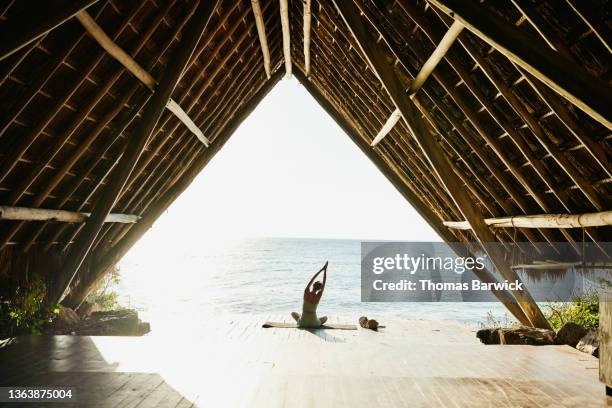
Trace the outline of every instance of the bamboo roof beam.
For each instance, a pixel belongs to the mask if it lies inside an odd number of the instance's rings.
[[[557,228],[561,229],[593,227],[608,226],[612,225],[612,211],[603,211],[601,212],[578,214],[549,214],[531,215],[511,216],[485,219],[485,223],[491,227],[500,228]],[[444,225],[449,228],[455,229],[466,230],[470,229],[469,223],[465,221],[445,221]]]
[[[71,223],[81,223],[90,217],[90,213],[61,210],[8,206],[0,206],[0,220],[42,221],[51,221]],[[136,223],[139,218],[137,215],[125,214],[117,214],[111,213],[103,221],[107,223]]]
[[[285,66],[286,77],[290,78],[292,75],[291,44],[290,43],[290,28],[289,13],[288,0],[279,0],[280,4],[280,16],[283,36],[283,54]]]
[[[478,209],[470,198],[461,187],[459,179],[454,173],[443,150],[439,144],[432,139],[427,126],[418,113],[417,109],[406,95],[403,87],[388,64],[384,55],[376,45],[376,40],[365,27],[356,6],[351,2],[333,1],[346,25],[352,33],[367,60],[391,98],[399,109],[406,124],[433,168],[460,210],[473,226],[474,233],[480,242],[496,242],[495,238],[486,225]],[[512,292],[533,326],[543,328],[550,327],[542,312],[526,290],[518,291]],[[498,249],[484,247],[493,263],[504,278],[512,281],[519,280],[518,275],[507,266],[503,255]]]
[[[270,53],[268,45],[263,15],[259,2],[259,0],[251,0],[251,5],[255,21],[261,49],[263,58],[264,68],[267,77],[269,80],[271,76],[270,61]]]
[[[6,58],[65,22],[81,11],[94,4],[98,0],[62,0],[60,1],[52,1],[38,2],[34,4],[35,10],[29,9],[29,12],[25,12],[18,16],[12,16],[8,23],[3,23],[0,27],[0,61]]]
[[[608,128],[612,130],[612,93],[608,84],[590,74],[579,66],[573,61],[547,47],[541,47],[535,38],[517,27],[513,26],[491,13],[486,13],[481,5],[469,1],[453,0],[427,0],[432,4],[440,8],[443,12],[460,21],[471,31],[480,38],[494,47],[513,62],[522,67],[593,118]]]
[[[427,60],[425,62],[411,84],[407,92],[411,98],[420,89],[439,63],[444,57],[463,29],[463,25],[456,20],[447,31]],[[402,115],[397,108],[389,117],[379,132],[371,143],[371,146],[376,146],[391,130],[400,119]]]
[[[106,51],[119,62],[131,73],[148,88],[153,91],[156,87],[157,83],[153,77],[139,64],[110,38],[106,33],[86,11],[82,11],[76,14],[77,19],[87,31],[98,43]],[[186,112],[171,97],[165,107],[174,114],[205,146],[209,146],[210,143],[203,133],[194,123]]]
[[[103,221],[110,212],[142,153],[174,89],[181,77],[217,5],[217,1],[201,1],[191,18],[180,44],[175,50],[170,59],[173,63],[168,65],[151,99],[147,104],[139,121],[122,153],[121,158],[108,184],[104,186],[101,196],[92,209],[92,214],[86,222],[79,240],[72,249],[63,267],[62,273],[58,280],[58,291],[55,295],[58,299],[52,299],[52,304],[57,303],[76,275],[101,229]]]
[[[603,16],[599,11],[593,9],[591,2],[582,0],[565,0],[568,4],[599,39],[603,45],[607,48],[608,52],[612,53],[612,33],[604,21]]]
[[[311,23],[312,17],[311,4],[311,0],[303,0],[303,25],[304,47],[304,60],[305,74],[307,78],[310,74],[311,54],[310,52],[311,34]]]

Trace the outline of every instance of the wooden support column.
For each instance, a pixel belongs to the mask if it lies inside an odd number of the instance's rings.
[[[448,15],[464,24],[471,31],[483,40],[496,48],[499,52],[546,84],[569,101],[577,106],[590,116],[612,130],[612,91],[607,83],[595,77],[580,67],[573,61],[549,48],[541,46],[542,41],[494,15],[486,12],[484,8],[476,2],[461,0],[428,0]]]
[[[285,65],[286,78],[290,78],[292,74],[291,46],[290,43],[290,25],[288,5],[288,0],[280,0],[280,16],[282,29],[283,47],[283,53]]]
[[[270,79],[271,75],[270,60],[270,55],[265,28],[265,22],[264,24],[263,14],[258,0],[251,0],[252,11],[254,16],[259,39],[263,58],[264,65],[264,69],[268,79]]]
[[[54,1],[45,1],[33,3],[31,8],[24,8],[23,12],[19,15],[13,16],[7,23],[3,23],[0,27],[0,60],[3,60],[17,51],[68,20],[80,11],[85,9],[98,0],[56,0]]]
[[[425,62],[411,84],[407,93],[411,98],[420,89],[439,63],[444,57],[463,29],[463,25],[456,20],[448,30],[430,56]],[[372,142],[370,146],[376,146],[392,129],[401,117],[401,112],[397,108],[391,115]]]
[[[335,5],[370,65],[400,112],[409,130],[460,211],[469,222],[476,236],[481,243],[498,242],[489,229],[474,202],[463,188],[460,180],[454,172],[442,148],[434,139],[417,109],[407,96],[400,81],[396,78],[393,69],[387,62],[384,54],[377,45],[376,38],[367,29],[357,7],[353,2],[334,0]],[[526,290],[512,292],[532,325],[541,328],[550,328],[549,324],[534,300]],[[504,278],[510,281],[520,281],[518,276],[505,261],[504,254],[496,247],[483,245],[483,249],[487,252],[492,262]]]
[[[167,191],[157,199],[143,215],[141,220],[130,229],[121,240],[95,262],[95,269],[81,279],[62,304],[74,308],[78,308],[98,279],[102,276],[124,256],[127,252],[148,230],[159,217],[191,183],[194,179],[220,150],[240,125],[256,107],[259,103],[279,81],[282,75],[281,71],[277,70],[269,81],[265,81],[262,86],[239,110],[221,131],[218,136],[213,138],[213,143],[210,148],[205,150],[201,159],[191,163],[189,167]]]
[[[58,280],[57,292],[52,295],[51,304],[59,302],[63,293],[69,286],[89,252],[94,241],[99,233],[105,218],[109,214],[143,151],[175,87],[179,81],[217,5],[217,1],[208,1],[202,0],[199,4],[188,25],[183,35],[182,40],[169,59],[173,63],[168,65],[153,95],[145,107],[141,118],[130,137],[119,162],[112,175],[93,208],[91,216],[85,224],[79,241],[75,244],[68,257]]]
[[[305,75],[309,77],[310,71],[310,67],[311,59],[310,54],[311,32],[311,21],[312,17],[311,6],[311,0],[303,0],[304,7],[303,14],[303,24],[304,46],[304,55]]]
[[[439,217],[426,205],[418,197],[409,187],[410,185],[392,167],[386,160],[377,154],[375,150],[370,149],[365,137],[359,135],[358,131],[347,121],[334,105],[327,100],[311,82],[296,70],[296,77],[309,93],[361,150],[412,206],[445,241],[454,250],[459,254],[461,248],[457,245],[458,239],[444,228]],[[529,321],[512,295],[507,291],[494,291],[492,292],[522,324],[529,325]],[[492,283],[496,281],[492,274],[486,270],[478,271],[478,278],[483,282]]]
[[[156,87],[157,83],[151,75],[127,53],[113,41],[86,11],[82,11],[75,15],[77,19],[92,37],[97,41],[99,45],[111,55],[148,88],[153,91]],[[174,114],[205,146],[209,146],[209,141],[202,132],[183,109],[172,98],[167,103],[166,108]]]

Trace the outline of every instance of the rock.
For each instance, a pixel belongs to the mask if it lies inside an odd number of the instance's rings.
[[[375,331],[378,331],[379,325],[377,321],[373,319],[369,319],[365,316],[361,316],[359,319],[359,323],[361,327]]]
[[[81,319],[75,311],[70,308],[59,305],[59,312],[52,322],[50,326],[50,331],[54,334],[65,334],[69,333],[76,327],[81,323]]]
[[[139,335],[139,324],[141,323],[138,317],[138,313],[134,310],[125,309],[127,310],[93,312],[75,331],[80,335],[120,335],[124,336]]]
[[[568,345],[572,347],[576,347],[581,338],[583,338],[587,333],[587,329],[580,325],[576,323],[572,322],[567,322],[560,328],[556,335],[555,344],[562,345]]]
[[[139,335],[143,335],[148,333],[151,331],[150,324],[149,322],[140,322],[138,328],[138,333]]]
[[[513,345],[552,345],[554,342],[554,332],[550,330],[525,327],[520,327],[518,328],[505,328],[499,329],[499,336],[500,344]]]
[[[77,310],[78,315],[83,319],[89,316],[93,313],[96,312],[101,311],[101,309],[99,305],[95,303],[84,301],[81,305]]]
[[[484,344],[490,345],[491,344],[500,344],[499,333],[499,328],[488,328],[486,329],[482,329],[477,331],[476,335],[479,340]]]
[[[599,337],[597,331],[593,330],[589,330],[586,335],[582,337],[576,346],[576,349],[583,352],[591,355],[598,358],[599,344]]]

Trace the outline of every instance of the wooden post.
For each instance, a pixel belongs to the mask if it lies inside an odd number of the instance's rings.
[[[489,229],[475,204],[463,188],[460,180],[454,172],[442,148],[431,135],[418,110],[407,96],[400,81],[395,77],[393,69],[387,62],[385,56],[377,45],[375,37],[367,30],[358,10],[353,2],[334,0],[336,7],[373,70],[377,75],[398,109],[399,109],[408,128],[451,197],[461,212],[471,225],[475,235],[481,243],[498,241]],[[540,309],[527,291],[517,291],[512,292],[526,315],[533,326],[541,328],[550,328],[549,324]],[[518,276],[505,261],[504,255],[497,247],[483,245],[483,249],[487,252],[492,262],[504,278],[510,281],[520,281]]]
[[[217,1],[206,1],[202,0],[198,6],[188,25],[180,43],[169,60],[173,62],[166,69],[154,94],[145,107],[141,118],[130,137],[121,157],[120,161],[96,203],[89,218],[85,224],[79,241],[76,242],[67,259],[58,281],[58,291],[53,295],[52,304],[59,302],[64,291],[70,284],[82,264],[99,232],[105,218],[109,214],[147,143],[175,87],[179,81],[217,5]]]
[[[270,61],[270,55],[265,28],[265,22],[264,24],[263,14],[258,0],[251,0],[252,9],[255,20],[262,53],[263,57],[264,65],[264,69],[266,73],[268,80],[271,76]]]
[[[80,11],[85,9],[98,0],[57,0],[55,1],[47,1],[37,2],[32,4],[32,9],[23,12],[22,15],[14,16],[5,23],[0,26],[0,60],[3,60],[12,54],[63,23]]]
[[[288,0],[280,0],[280,15],[283,37],[283,53],[285,64],[286,77],[290,78],[292,74],[291,46],[290,43],[290,25],[288,5]]]
[[[365,138],[360,136],[357,131],[319,91],[316,86],[312,85],[309,80],[296,70],[295,76],[311,95],[358,147],[393,185],[411,205],[445,241],[449,246],[459,254],[459,248],[455,245],[458,241],[456,237],[449,233],[443,226],[440,219],[428,206],[423,204],[419,197],[408,188],[408,184],[392,169],[390,165],[370,148]],[[522,324],[529,325],[530,322],[512,295],[507,291],[494,291],[492,292]],[[477,276],[482,282],[491,283],[496,281],[492,274],[487,270],[477,271]]]
[[[203,158],[190,167],[180,177],[143,215],[140,221],[131,228],[119,242],[110,249],[108,253],[102,255],[100,259],[96,260],[94,269],[80,280],[77,286],[66,298],[62,304],[74,308],[78,308],[87,295],[98,278],[108,271],[112,266],[116,264],[153,224],[158,218],[190,184],[193,180],[210,161],[216,155],[239,126],[276,84],[283,74],[279,69],[250,99],[233,117],[221,131],[218,137],[214,138],[210,148],[205,151]]]
[[[541,46],[541,40],[512,25],[491,13],[487,13],[482,6],[475,2],[462,0],[427,0],[455,19],[458,20],[481,39],[490,44],[509,59],[529,72],[593,118],[608,128],[612,130],[612,91],[607,83],[595,77],[580,67],[573,61],[549,48]]]

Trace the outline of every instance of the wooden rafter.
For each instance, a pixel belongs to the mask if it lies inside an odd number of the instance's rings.
[[[566,0],[566,1],[579,17],[584,21],[600,40],[610,53],[612,53],[612,33],[604,20],[605,13],[602,13],[594,9],[592,2],[581,0]]]
[[[289,13],[288,0],[279,0],[280,4],[280,16],[282,29],[283,47],[283,54],[285,66],[286,77],[291,77],[292,73],[291,45],[290,42],[290,28]]]
[[[561,228],[559,229],[607,226],[612,225],[612,211],[602,211],[602,212],[579,214],[550,214],[511,216],[492,218],[488,218],[484,220],[486,224],[492,227],[503,228]],[[445,221],[444,224],[447,228],[466,230],[471,229],[469,223],[465,221]]]
[[[420,89],[439,63],[444,57],[463,29],[463,25],[459,22],[455,21],[448,30],[430,56],[425,62],[411,84],[407,92],[410,97],[414,95]],[[400,110],[396,109],[389,117],[381,129],[372,142],[370,146],[375,146],[388,134],[401,118]]]
[[[12,220],[35,221],[52,221],[72,223],[80,223],[85,221],[90,215],[89,213],[60,210],[21,207],[7,206],[0,206],[0,220]],[[105,218],[104,222],[109,223],[136,223],[139,218],[137,215],[123,214],[115,214],[111,213]]]
[[[78,20],[92,37],[97,41],[99,45],[111,55],[148,88],[153,91],[156,87],[158,82],[127,53],[111,39],[89,14],[88,12],[83,10],[75,15]],[[209,146],[210,142],[185,111],[174,100],[170,98],[167,103],[166,108],[174,114],[205,146]]]
[[[65,289],[69,287],[89,252],[103,224],[104,219],[109,214],[126,183],[146,145],[174,89],[181,77],[217,5],[217,1],[201,1],[191,18],[179,46],[174,52],[170,59],[173,63],[168,65],[151,99],[146,106],[140,119],[123,152],[111,179],[105,187],[90,216],[85,223],[80,238],[73,247],[64,265],[61,275],[58,280],[57,299],[52,299],[52,303],[58,303]]]
[[[593,118],[612,130],[612,93],[609,85],[578,66],[575,62],[547,47],[542,47],[537,38],[512,25],[491,13],[487,13],[482,6],[470,1],[456,0],[427,0],[447,14],[459,21],[480,38],[494,47],[509,59],[529,72]]]
[[[85,9],[98,1],[96,0],[60,0],[58,1],[46,1],[35,4],[36,9],[25,11],[19,16],[13,16],[8,23],[3,23],[0,27],[0,61],[11,55],[15,52],[24,47],[68,20],[78,12]]]
[[[268,79],[271,77],[270,58],[270,53],[269,51],[263,15],[259,2],[259,0],[251,0],[251,5],[256,24],[257,31],[258,35],[263,58],[264,68],[266,74]]]
[[[311,0],[303,0],[303,25],[304,47],[304,59],[305,73],[308,77],[310,73],[311,55],[310,51],[311,35],[311,23],[312,17],[311,4]]]
[[[402,114],[405,123],[436,173],[460,211],[469,222],[476,236],[480,242],[493,242],[497,241],[486,225],[483,218],[478,209],[462,187],[459,179],[453,171],[444,152],[438,142],[432,138],[429,129],[414,105],[407,96],[402,85],[395,75],[384,54],[376,45],[376,39],[366,28],[357,7],[351,2],[334,0],[336,7],[373,70],[377,75],[393,101]],[[536,303],[526,290],[517,290],[512,292],[533,326],[543,328],[550,328],[549,324]],[[503,253],[497,248],[483,247],[502,276],[510,281],[520,281],[518,275],[508,267]]]

